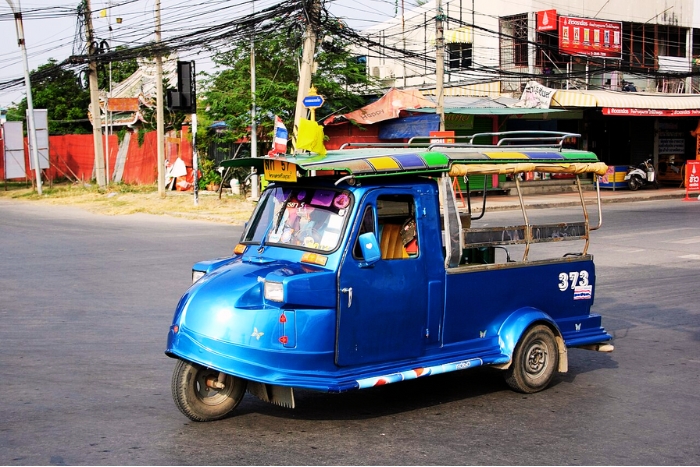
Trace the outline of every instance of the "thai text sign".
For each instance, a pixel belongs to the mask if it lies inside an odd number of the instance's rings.
[[[670,109],[654,109],[632,108],[616,108],[606,107],[602,108],[602,115],[615,116],[652,116],[675,117],[687,117],[700,116],[700,109],[682,109],[678,110]]]
[[[296,170],[296,164],[291,163],[280,160],[268,160],[270,159],[264,161],[264,173],[266,181],[280,181],[295,182],[297,181]]]
[[[685,182],[687,191],[700,191],[700,161],[689,160],[686,164],[686,178]]]
[[[700,194],[696,199],[688,197],[690,192],[700,192],[700,160],[687,160],[685,168],[685,175],[684,182],[686,189],[686,193],[683,201],[700,201]]]
[[[622,55],[621,43],[622,23],[618,22],[564,16],[560,16],[558,20],[559,24],[559,52],[564,54],[621,59]]]
[[[115,112],[135,112],[139,110],[139,98],[108,98],[107,103],[107,110]]]
[[[520,101],[514,104],[515,107],[530,108],[537,108],[548,109],[550,106],[552,98],[556,90],[542,85],[535,81],[529,81],[523,91]]]

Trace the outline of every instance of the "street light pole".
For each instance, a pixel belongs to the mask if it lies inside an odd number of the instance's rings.
[[[22,21],[21,7],[18,1],[16,8],[12,0],[6,0],[13,12],[15,19],[18,43],[22,52],[24,69],[24,73],[28,114],[28,134],[30,142],[32,160],[34,165],[38,194],[42,196],[42,188],[41,171],[39,163],[38,150],[36,136],[36,128],[34,120],[34,110],[31,90],[31,86],[28,61]]]

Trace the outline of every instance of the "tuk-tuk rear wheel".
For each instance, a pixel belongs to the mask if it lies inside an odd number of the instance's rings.
[[[247,381],[230,375],[222,374],[216,370],[210,369],[188,362],[179,360],[174,370],[171,383],[171,388],[174,401],[180,411],[191,420],[199,422],[219,420],[230,414],[237,406],[245,395]]]
[[[544,325],[536,325],[529,329],[523,336],[515,350],[511,365],[506,372],[506,381],[511,388],[521,393],[534,393],[545,389],[551,382],[558,366],[559,355],[555,338],[550,328]]]

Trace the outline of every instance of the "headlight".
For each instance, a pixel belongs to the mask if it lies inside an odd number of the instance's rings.
[[[192,270],[192,282],[193,284],[197,282],[200,278],[204,276],[207,273],[204,271],[200,271]]]
[[[284,288],[282,283],[265,281],[264,286],[264,298],[271,301],[280,302],[284,302]]]

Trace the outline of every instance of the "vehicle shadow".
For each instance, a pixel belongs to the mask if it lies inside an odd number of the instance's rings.
[[[450,373],[383,386],[337,394],[332,394],[306,390],[294,390],[296,406],[293,410],[265,403],[248,393],[236,411],[236,416],[252,413],[274,417],[305,420],[362,420],[382,417],[434,407],[456,402],[470,403],[479,398],[479,404],[488,402],[498,404],[504,400],[504,393],[518,399],[531,396],[512,391],[504,380],[503,371],[490,368],[478,368],[473,370]],[[573,349],[576,352],[592,354],[594,358],[577,357],[573,366],[570,358],[569,373],[557,374],[550,386],[542,395],[560,385],[573,383],[577,375],[603,368],[616,368],[617,364],[609,354]]]

